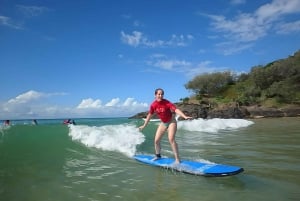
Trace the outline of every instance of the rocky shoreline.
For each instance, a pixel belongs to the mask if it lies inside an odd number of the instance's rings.
[[[201,118],[205,119],[220,118],[228,119],[232,118],[237,119],[243,119],[266,118],[289,117],[300,117],[300,106],[296,105],[290,105],[282,108],[266,107],[257,105],[253,106],[243,106],[233,105],[235,106],[230,105],[216,108],[211,108],[207,105],[193,104],[179,103],[174,104],[186,114],[195,118]],[[131,119],[136,119],[145,118],[147,114],[147,110],[146,112],[142,112],[128,118]]]

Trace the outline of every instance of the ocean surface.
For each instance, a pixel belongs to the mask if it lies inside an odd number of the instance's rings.
[[[283,201],[287,200],[300,201],[300,118],[282,118],[249,120],[233,119],[215,119],[205,120],[201,119],[179,122],[176,138],[178,143],[181,158],[233,165],[243,167],[245,171],[237,175],[224,177],[208,177],[191,175],[142,164],[134,160],[132,156],[137,153],[154,154],[153,141],[154,135],[158,122],[151,122],[141,133],[138,128],[144,121],[124,118],[100,118],[96,119],[75,119],[77,125],[62,125],[63,119],[45,120],[38,120],[38,125],[32,125],[30,120],[11,121],[11,126],[0,126],[0,201],[96,201],[100,200],[121,201],[221,201]],[[162,141],[162,156],[173,156],[166,134]]]

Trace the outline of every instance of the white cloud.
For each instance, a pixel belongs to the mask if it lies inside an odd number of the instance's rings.
[[[25,118],[25,117],[29,118],[32,116],[42,115],[46,114],[44,112],[46,108],[44,103],[43,102],[44,99],[54,96],[58,96],[65,95],[65,93],[45,93],[39,92],[32,90],[30,90],[15,97],[10,99],[6,102],[0,104],[0,118],[8,119],[9,118]]]
[[[281,24],[279,24],[276,29],[278,34],[288,34],[293,33],[300,32],[300,20],[293,22],[289,23]]]
[[[16,7],[18,11],[22,13],[23,15],[23,17],[34,17],[38,16],[47,11],[49,11],[49,9],[45,7],[37,6],[31,6],[17,5]],[[6,26],[15,29],[24,29],[24,25],[25,21],[23,18],[22,22],[20,19],[18,23],[15,19],[14,19],[10,17],[0,15],[0,26]]]
[[[270,3],[266,4],[262,6],[256,10],[255,15],[260,21],[274,21],[283,16],[284,15],[290,14],[297,13],[300,11],[300,1],[298,0],[274,0]]]
[[[188,42],[194,39],[195,38],[191,35],[190,34],[185,36],[186,35],[180,35],[178,36],[174,34],[172,35],[170,40],[165,42],[166,45],[169,46],[187,46]]]
[[[148,107],[148,104],[146,103],[138,103],[137,100],[136,102],[134,98],[128,98],[124,101],[123,106],[133,107],[132,106],[144,107]]]
[[[207,60],[206,61],[198,62],[186,61],[188,60],[169,59],[166,55],[160,54],[152,54],[146,62],[147,65],[153,67],[144,72],[157,73],[161,73],[160,69],[161,70],[170,71],[183,74],[184,75],[188,78],[192,78],[197,75],[205,73],[210,73],[220,71],[228,70],[230,68],[222,67],[212,66],[212,62]],[[234,49],[230,50],[234,52]]]
[[[220,52],[225,55],[230,55],[241,52],[250,48],[255,44],[251,43],[240,43],[233,41],[229,41],[225,42],[216,44],[217,51]]]
[[[215,30],[224,33],[223,36],[224,37],[228,39],[237,41],[242,42],[247,42],[256,40],[266,35],[266,33],[269,27],[268,24],[263,24],[258,22],[257,19],[250,14],[240,14],[239,16],[232,20],[227,19],[223,16],[212,15],[208,15],[213,21],[211,25],[213,26]]]
[[[123,103],[120,98],[114,98],[108,102],[100,107],[95,108],[91,107],[87,107],[83,108],[82,106],[79,110],[79,106],[78,108],[69,113],[74,115],[72,116],[85,117],[113,117],[130,116],[135,115],[135,114],[140,112],[145,111],[148,109],[148,104],[144,103],[140,103],[134,100],[136,99],[132,98],[127,98]],[[85,99],[86,105],[95,104],[96,100],[98,103],[102,101],[98,100],[89,99]],[[99,103],[98,106],[100,105]]]
[[[44,118],[65,118],[70,117],[74,118],[95,117],[122,117],[131,116],[136,114],[140,112],[148,110],[148,103],[141,103],[137,102],[134,98],[127,98],[123,103],[120,98],[114,98],[110,101],[103,105],[101,99],[96,99],[90,98],[82,99],[78,105],[74,107],[66,107],[47,103],[47,100],[54,96],[60,95],[64,95],[67,93],[46,93],[30,90],[11,99],[3,103],[0,102],[0,119],[24,119],[37,118],[35,119]]]
[[[97,99],[98,100],[94,100],[91,98],[87,98],[89,99],[83,99],[79,105],[77,107],[78,109],[89,108],[100,108],[101,106],[101,100]]]
[[[45,7],[39,6],[29,6],[21,5],[17,5],[17,8],[27,17],[34,17],[40,15],[46,11],[50,10],[49,9]]]
[[[182,68],[186,68],[186,67],[191,65],[192,64],[184,60],[178,60],[174,59],[176,60],[158,60],[152,63],[152,65],[153,65],[160,68],[167,70],[181,71]]]
[[[150,40],[141,32],[137,31],[133,31],[132,34],[127,34],[123,31],[121,31],[121,41],[126,44],[135,47],[141,46],[150,47],[152,48],[157,47],[180,46],[187,46],[190,41],[194,39],[194,37],[193,36],[189,34],[185,36],[186,35],[177,35],[173,34],[170,39],[166,41],[160,40]]]
[[[17,104],[26,103],[40,98],[46,95],[43,93],[37,92],[33,90],[31,90],[29,91],[24,93],[20,95],[15,98],[9,100],[8,103],[9,104]]]
[[[206,73],[210,73],[222,71],[226,70],[226,68],[224,67],[216,67],[212,66],[211,67],[212,63],[211,61],[204,61],[194,65],[194,67],[190,68],[185,71],[186,76],[190,78],[192,78],[198,75]]]
[[[283,33],[288,34],[289,32],[294,33],[299,31],[299,21],[292,21],[285,16],[294,14],[298,14],[300,11],[300,0],[273,0],[271,3],[265,4],[260,7],[252,13],[240,13],[232,18],[230,19],[224,16],[216,15],[204,15],[212,19],[211,25],[215,31],[219,32],[226,41],[221,44],[217,44],[218,47],[222,46],[224,50],[225,55],[236,53],[251,47],[251,43],[260,39],[271,33]],[[233,50],[227,51],[228,48]],[[232,44],[234,44],[234,48],[232,48]],[[224,45],[228,43],[228,46]]]
[[[124,41],[124,43],[129,45],[132,46],[136,47],[140,45],[141,41],[143,38],[142,39],[142,34],[141,32],[133,31],[132,35],[126,34],[122,31],[121,34],[121,39],[123,43]]]
[[[5,26],[15,29],[22,29],[22,25],[15,22],[9,17],[5,16],[0,16],[0,26]]]
[[[190,79],[197,75],[205,73],[209,73],[227,70],[230,68],[222,67],[211,66],[212,62],[210,61],[204,61],[197,63],[184,60],[170,59],[169,59],[164,55],[159,54],[155,54],[149,57],[151,58],[146,62],[148,64],[147,65],[156,67],[156,69],[163,69],[163,70],[175,72],[184,74],[184,75]],[[153,70],[149,70],[146,72],[157,73],[159,72]],[[234,49],[230,50],[234,52]]]
[[[120,99],[119,98],[115,98],[113,99],[109,102],[104,105],[110,107],[112,106],[116,106],[120,101]]]
[[[149,59],[146,62],[147,65],[152,66],[165,70],[176,72],[182,72],[186,69],[192,66],[192,63],[185,60],[173,59],[169,59],[166,55],[162,54],[152,54],[154,55],[150,55]]]
[[[123,106],[127,106],[136,105],[137,103],[138,102],[134,101],[134,98],[127,98],[123,104]]]

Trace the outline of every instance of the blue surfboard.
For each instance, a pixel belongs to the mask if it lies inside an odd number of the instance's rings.
[[[163,157],[157,160],[153,160],[154,157],[149,155],[144,155],[140,154],[142,155],[135,155],[134,158],[135,159],[140,162],[150,165],[178,171],[181,172],[195,175],[208,176],[226,176],[235,175],[244,171],[243,168],[236,166],[226,165],[222,164],[208,163],[189,160],[181,160],[181,164],[175,164],[175,160],[176,159],[172,158]]]

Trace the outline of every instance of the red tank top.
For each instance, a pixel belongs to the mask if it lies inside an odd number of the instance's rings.
[[[173,113],[176,109],[176,106],[172,103],[169,101],[165,99],[164,99],[160,101],[156,101],[156,100],[151,104],[150,108],[149,113],[152,114],[155,112],[161,120],[161,121],[165,123],[169,122],[172,118],[172,111]]]

